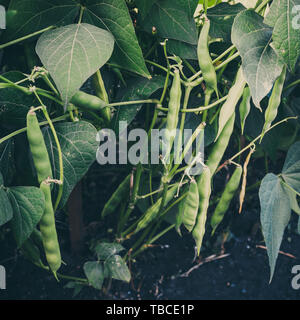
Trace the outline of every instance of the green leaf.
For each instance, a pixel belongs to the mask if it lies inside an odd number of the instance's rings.
[[[300,192],[300,141],[298,141],[291,146],[288,151],[282,171],[282,176],[286,183],[298,192]]]
[[[105,262],[105,268],[109,271],[110,275],[113,279],[120,280],[127,282],[129,282],[131,278],[131,275],[129,270],[126,264],[122,258],[118,255],[111,255]]]
[[[189,18],[193,19],[194,15],[195,12],[198,5],[198,0],[178,0],[178,2],[185,10],[188,14]]]
[[[18,89],[11,87],[0,89],[0,121],[7,124],[11,124],[15,125],[26,126],[26,116],[31,106],[39,106],[40,104],[34,95],[28,95]],[[16,71],[11,71],[6,73],[2,74],[2,76],[11,81],[16,82],[24,79],[24,74],[20,72]],[[22,85],[30,86],[30,81],[26,81],[22,83]]]
[[[96,289],[101,290],[104,278],[104,270],[102,265],[100,262],[96,261],[92,262],[86,262],[83,267],[84,271],[85,274],[90,284]]]
[[[10,202],[8,198],[6,193],[3,188],[3,177],[0,171],[0,226],[2,226],[13,218],[13,210]]]
[[[160,76],[154,76],[151,80],[140,78],[142,79],[135,79],[130,83],[126,89],[126,92],[122,94],[122,97],[120,101],[130,101],[146,99],[150,97],[153,93],[160,89],[164,87],[164,81],[165,83],[164,77]],[[112,121],[114,130],[118,135],[119,129],[119,121],[126,121],[128,126],[132,122],[135,117],[140,110],[143,104],[136,104],[134,105],[122,106],[118,108]]]
[[[261,208],[261,221],[262,229],[266,244],[269,258],[270,270],[270,280],[271,282],[274,272],[277,258],[285,228],[290,220],[291,210],[289,197],[280,179],[274,174],[271,173],[266,175],[262,181],[259,191],[259,195]]]
[[[49,31],[43,34],[39,39],[36,46],[36,51],[44,66],[48,70],[56,85],[62,97],[65,106],[71,98],[79,89],[86,80],[107,62],[113,52],[114,40],[110,32],[88,24],[83,23],[81,24],[74,24],[58,28],[58,29]]]
[[[167,43],[167,50],[170,54],[175,55],[183,59],[185,59],[198,60],[197,53],[197,47],[196,45],[192,45],[185,42],[179,41],[177,40],[169,39]]]
[[[135,0],[135,3],[138,9],[139,14],[141,18],[141,20],[144,20],[148,14],[150,10],[154,3],[155,3],[159,0]]]
[[[297,231],[300,236],[300,215],[298,219]]]
[[[7,41],[28,35],[52,25],[63,25],[72,23],[79,12],[80,5],[72,0],[53,0],[49,1],[43,0],[11,0],[10,3],[7,14],[6,29],[4,33],[4,40]]]
[[[79,121],[81,122],[67,123],[62,123],[54,125],[61,146],[63,157],[64,176],[63,195],[60,204],[60,208],[64,206],[68,199],[71,192],[76,185],[86,173],[96,158],[96,153],[98,145],[96,139],[97,131],[89,122]],[[49,127],[44,128],[44,135],[45,141],[49,154],[52,165],[54,178],[59,180],[59,160],[56,145],[51,131]]]
[[[6,184],[6,185],[10,184],[13,178],[15,171],[14,157],[15,155],[14,150],[15,152],[15,146],[13,138],[8,140],[0,144],[0,172],[3,172],[4,180]]]
[[[223,41],[230,42],[231,40],[231,32],[232,26],[234,19],[237,14],[246,9],[242,4],[238,3],[234,5],[230,5],[227,3],[223,2],[212,8],[207,10],[207,16],[211,23],[209,33],[212,38],[221,38],[225,40]]]
[[[297,200],[297,196],[296,192],[290,189],[290,188],[283,184],[283,186],[285,189],[285,190],[289,197],[290,202],[290,206],[293,211],[299,215],[300,215],[300,208]]]
[[[294,71],[297,60],[300,54],[300,28],[294,26],[294,22],[295,16],[297,12],[294,12],[295,7],[300,5],[300,0],[274,0],[271,5],[270,10],[265,18],[264,23],[272,27],[273,27],[272,41],[272,46],[276,51],[283,63],[287,64],[290,70]]]
[[[152,7],[144,22],[144,29],[151,34],[153,26],[156,28],[158,36],[164,38],[177,40],[188,43],[193,45],[197,45],[198,36],[195,23],[193,18],[191,15],[191,10],[188,6],[191,2],[184,1],[180,0],[162,0],[155,3]]]
[[[240,12],[235,18],[232,29],[232,42],[237,48],[241,56],[243,69],[245,78],[250,88],[253,101],[256,107],[260,108],[260,102],[270,91],[275,81],[281,73],[283,66],[274,50],[270,45],[272,34],[272,28],[263,23],[263,18],[251,9]]]
[[[111,256],[112,255],[114,255],[124,250],[124,248],[121,244],[117,243],[111,243],[103,242],[98,244],[97,244],[94,249],[95,253],[96,253],[99,260],[104,260]]]
[[[64,287],[64,288],[71,289],[75,290],[73,292],[73,297],[76,297],[81,291],[84,287],[84,285],[78,282],[72,281],[68,282]]]
[[[42,191],[38,188],[34,187],[13,187],[8,189],[7,194],[10,200],[13,211],[13,218],[11,222],[12,226],[12,230],[18,246],[19,248],[29,236],[37,225],[41,218],[44,212],[45,202],[44,195]]]
[[[124,0],[87,0],[83,17],[83,21],[95,25],[99,27],[108,29],[114,36],[116,43],[115,49],[112,58],[112,62],[127,70],[131,71],[149,79],[150,75],[145,64],[141,49],[138,42],[128,9]]]

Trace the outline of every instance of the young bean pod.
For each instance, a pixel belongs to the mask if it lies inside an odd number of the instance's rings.
[[[86,93],[82,91],[78,91],[71,99],[70,102],[76,106],[82,109],[84,109],[92,111],[99,111],[106,107],[107,103],[96,96],[89,94]]]
[[[151,222],[158,216],[160,212],[160,208],[162,200],[161,196],[152,206],[148,208],[143,217],[139,222],[135,231],[135,233],[148,226],[150,222]],[[176,193],[178,186],[178,184],[176,184],[170,188],[167,192],[165,200],[165,205],[167,205],[173,198]]]
[[[221,160],[228,145],[231,135],[233,131],[235,118],[235,113],[233,113],[231,117],[227,122],[217,140],[214,144],[210,153],[206,164],[210,169],[211,174],[212,176],[215,172]]]
[[[211,192],[211,173],[209,167],[205,167],[201,175],[198,179],[197,182],[199,193],[199,206],[198,213],[195,226],[192,231],[192,235],[196,243],[198,256],[200,253],[203,239],[205,232],[205,227],[207,216],[207,212],[209,204],[209,200]]]
[[[217,206],[213,214],[210,222],[213,229],[212,233],[213,235],[217,227],[223,219],[225,214],[226,213],[235,194],[239,186],[243,169],[242,169],[241,165],[237,166],[234,172],[226,185],[226,186],[219,201]]]
[[[37,173],[38,180],[39,184],[43,181],[52,176],[52,170],[50,161],[47,149],[44,140],[44,138],[39,125],[36,114],[33,110],[30,110],[27,115],[27,135],[32,156],[33,160]]]
[[[243,93],[244,88],[246,84],[246,82],[244,78],[242,68],[240,67],[237,73],[236,79],[234,84],[229,91],[226,101],[221,108],[219,116],[219,120],[218,133],[216,137],[216,141],[217,140],[223,129],[230,118],[235,111],[236,106]]]
[[[104,217],[112,213],[116,210],[118,206],[124,199],[126,197],[129,195],[130,187],[130,182],[131,174],[129,174],[118,187],[107,202],[106,203],[101,213],[101,216]]]
[[[44,194],[45,198],[45,208],[44,213],[40,221],[40,230],[42,235],[43,243],[47,261],[51,270],[57,279],[56,272],[60,268],[61,264],[61,257],[58,239],[55,224],[55,219],[53,207],[52,203],[51,194],[50,184],[46,181],[41,183],[40,187]]]
[[[177,233],[181,236],[182,236],[180,228],[183,222],[183,217],[184,207],[185,199],[181,200],[178,206],[178,211],[176,216],[175,229]]]
[[[168,111],[165,130],[164,135],[164,142],[166,146],[166,153],[165,160],[167,160],[171,151],[176,135],[176,131],[178,123],[180,104],[182,92],[181,87],[180,74],[178,69],[175,69],[174,74],[172,85],[170,92],[170,98],[168,106]]]
[[[261,141],[263,137],[265,132],[269,129],[272,123],[275,119],[277,115],[278,111],[278,108],[281,102],[281,96],[285,79],[286,77],[286,66],[284,66],[280,76],[279,76],[275,82],[271,95],[269,99],[268,106],[265,112],[265,123],[262,131],[262,135],[260,141]]]
[[[188,231],[190,232],[192,231],[196,221],[199,205],[199,195],[198,186],[195,180],[192,180],[189,187],[188,193],[184,201],[183,214],[182,218],[182,222]]]
[[[210,26],[210,20],[206,18],[200,33],[198,43],[197,50],[198,62],[204,78],[206,88],[205,93],[206,96],[210,96],[214,90],[218,96],[217,81],[217,77],[215,69],[209,52],[208,42]]]
[[[244,134],[244,130],[245,122],[248,116],[250,111],[251,105],[250,100],[251,102],[251,96],[250,89],[247,85],[247,87],[245,87],[243,91],[242,100],[240,104],[239,110],[241,126],[241,131],[242,135]]]

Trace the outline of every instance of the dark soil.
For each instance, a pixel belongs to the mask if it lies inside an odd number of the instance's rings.
[[[63,288],[68,281],[62,280],[58,283],[54,280],[53,276],[27,262],[22,256],[15,256],[6,261],[1,262],[7,269],[7,290],[0,290],[0,299],[11,299],[15,300],[24,299],[49,299],[53,300],[72,299],[88,300],[101,299],[140,299],[144,300],[153,299],[157,300],[226,299],[244,300],[259,299],[300,299],[300,290],[294,290],[291,285],[292,275],[291,270],[293,266],[300,263],[299,256],[300,240],[291,227],[286,234],[281,250],[285,253],[299,257],[294,259],[284,254],[280,254],[278,259],[275,273],[272,283],[268,285],[269,275],[269,270],[266,250],[256,245],[264,245],[249,237],[240,237],[232,236],[225,246],[225,254],[230,254],[223,258],[205,263],[191,271],[188,276],[182,276],[199,262],[193,262],[194,256],[193,241],[189,235],[185,235],[179,242],[178,235],[172,231],[159,241],[158,245],[144,252],[135,263],[131,265],[134,277],[132,283],[126,284],[119,281],[114,281],[109,293],[105,296],[97,290],[86,287],[74,299],[71,289]],[[69,257],[65,252],[64,257],[69,266],[63,268],[66,274],[71,270],[71,274],[82,275],[82,261]]]

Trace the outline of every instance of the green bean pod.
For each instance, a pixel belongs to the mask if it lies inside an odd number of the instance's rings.
[[[59,244],[55,224],[55,219],[53,207],[52,203],[51,194],[50,184],[46,181],[41,183],[40,187],[44,194],[45,198],[45,209],[42,217],[40,221],[40,231],[41,231],[46,258],[50,268],[56,278],[56,271],[60,268],[61,264],[61,257]]]
[[[229,142],[231,135],[233,131],[235,119],[235,113],[233,113],[229,120],[227,122],[217,140],[214,144],[208,158],[206,165],[210,168],[211,176],[214,174],[224,154]]]
[[[168,158],[174,142],[176,135],[176,131],[178,123],[180,104],[182,94],[180,76],[179,70],[175,68],[174,76],[170,92],[170,98],[168,106],[168,111],[165,130],[164,135],[164,140],[166,147],[167,152],[166,153],[166,158]]]
[[[86,93],[82,91],[78,91],[71,99],[70,102],[76,106],[82,109],[84,109],[92,111],[99,111],[106,107],[107,103],[96,96],[89,94]]]
[[[36,114],[33,110],[30,110],[27,115],[27,135],[32,156],[35,168],[36,168],[38,180],[39,184],[50,177],[52,177],[52,170],[48,152],[44,140],[44,138],[39,125]]]
[[[218,96],[217,81],[217,77],[215,69],[209,52],[208,42],[210,26],[210,21],[206,18],[205,20],[199,36],[197,50],[198,61],[200,68],[202,72],[206,87],[206,95],[210,95],[214,90]]]
[[[189,187],[188,193],[184,201],[183,214],[182,218],[182,222],[188,231],[191,232],[196,222],[197,215],[199,206],[199,195],[198,186],[195,180],[192,180]]]
[[[263,137],[265,132],[269,129],[272,123],[275,119],[277,115],[278,111],[278,108],[281,102],[281,96],[286,76],[286,66],[284,66],[282,71],[280,75],[275,82],[274,85],[271,95],[269,99],[268,106],[265,112],[265,119],[264,128],[263,126],[261,141]]]
[[[148,208],[143,217],[139,222],[135,231],[135,233],[148,226],[150,222],[152,222],[158,216],[160,212],[159,212],[162,200],[161,196],[152,206]],[[178,184],[176,184],[170,188],[167,192],[165,200],[165,205],[167,205],[173,198],[177,190],[178,186]]]
[[[182,199],[179,204],[178,207],[178,211],[176,216],[175,229],[177,233],[181,236],[182,236],[180,228],[183,222],[183,217],[184,207],[185,199]]]
[[[230,88],[226,101],[222,106],[220,111],[218,125],[218,131],[215,141],[218,138],[224,128],[226,124],[229,120],[231,116],[235,111],[237,105],[243,93],[244,88],[246,84],[246,82],[244,78],[242,68],[240,67],[237,73],[234,85]]]
[[[213,235],[217,227],[223,219],[225,214],[226,213],[235,194],[239,186],[242,174],[243,171],[242,166],[237,166],[234,172],[226,185],[221,197],[211,218],[211,219],[210,223],[213,229],[212,233]]]
[[[118,187],[107,202],[106,203],[101,213],[101,216],[104,217],[114,212],[117,208],[119,204],[123,201],[125,197],[129,195],[131,174],[129,174]]]
[[[245,87],[243,91],[242,100],[240,104],[239,110],[241,126],[241,133],[244,134],[244,128],[246,119],[248,116],[250,111],[251,105],[250,100],[251,102],[251,96],[250,89],[247,85],[247,87]]]
[[[195,226],[192,231],[192,235],[196,243],[198,256],[201,249],[203,239],[205,232],[205,227],[207,216],[207,212],[209,204],[209,200],[211,192],[211,173],[209,167],[205,167],[201,175],[198,179],[197,182],[199,193],[199,206],[198,213]]]

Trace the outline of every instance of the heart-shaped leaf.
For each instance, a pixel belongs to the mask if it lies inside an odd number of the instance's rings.
[[[30,235],[40,220],[44,212],[45,202],[44,194],[39,188],[33,187],[13,187],[8,189],[7,193],[10,200],[13,211],[13,218],[11,222],[12,226],[13,233],[16,240],[18,246],[20,247],[23,243]]]
[[[111,256],[112,255],[114,255],[124,250],[124,248],[121,244],[117,243],[111,243],[103,242],[98,244],[97,244],[94,249],[94,250],[96,253],[99,260],[104,260]]]
[[[131,275],[129,270],[126,264],[122,258],[118,255],[111,255],[105,262],[105,268],[109,271],[110,275],[113,279],[120,280],[127,282],[129,282],[131,278]]]
[[[101,28],[105,28],[111,32],[115,37],[116,45],[112,58],[113,63],[123,68],[143,76],[147,78],[151,77],[147,69],[135,32],[132,21],[125,0],[87,0],[85,4],[85,9],[83,17],[83,21],[92,24]]]
[[[96,139],[97,131],[89,122],[79,121],[81,122],[65,123],[56,124],[55,129],[61,146],[63,157],[64,178],[63,193],[62,198],[60,203],[60,207],[63,207],[73,189],[80,180],[85,174],[91,165],[96,159],[96,153],[98,145]],[[59,161],[57,149],[51,130],[48,127],[44,129],[44,135],[45,141],[49,154],[52,165],[53,173],[55,179],[59,179]]]
[[[275,49],[281,60],[289,66],[290,70],[294,71],[295,66],[298,58],[300,54],[300,30],[299,26],[294,26],[294,19],[296,19],[296,14],[295,9],[298,4],[299,7],[300,2],[296,0],[274,0],[266,17],[264,21],[269,26],[273,27],[272,41],[272,47]]]
[[[66,105],[71,98],[78,90],[86,80],[107,62],[113,52],[114,44],[114,38],[110,32],[88,24],[83,23],[81,24],[73,24],[49,31],[43,34],[39,39],[36,46],[36,51],[46,69],[49,71],[61,95],[63,101]]]
[[[286,190],[280,180],[282,179],[271,173],[265,176],[262,182],[259,190],[259,194],[261,209],[261,219],[262,229],[267,248],[269,258],[269,262],[271,271],[270,276],[270,282],[273,276],[276,262],[285,229],[290,219],[291,211],[289,195],[287,194]]]
[[[245,78],[250,88],[252,98],[256,107],[260,108],[260,102],[270,91],[275,81],[281,73],[283,65],[279,60],[279,58],[274,50],[270,45],[272,34],[272,28],[263,23],[263,18],[251,9],[240,12],[235,18],[232,29],[232,42],[237,48],[242,58],[242,65]]]
[[[96,289],[101,290],[104,278],[104,272],[103,267],[101,263],[97,261],[89,261],[91,262],[86,262],[83,267],[85,274],[88,279],[89,283]]]

